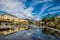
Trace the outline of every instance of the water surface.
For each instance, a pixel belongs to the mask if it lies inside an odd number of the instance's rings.
[[[42,30],[44,29],[39,29],[33,28],[35,29],[32,29],[21,31],[18,32],[7,36],[4,36],[0,35],[0,40],[59,40],[60,38],[60,36],[57,36],[57,37],[53,35],[49,34],[48,35],[44,33],[43,32]]]

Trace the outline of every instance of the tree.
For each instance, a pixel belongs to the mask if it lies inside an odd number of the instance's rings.
[[[56,26],[55,25],[54,22],[50,22],[49,26],[52,27]]]
[[[50,18],[50,14],[49,12],[46,16],[46,18]]]
[[[56,27],[56,28],[60,30],[60,25],[59,23]]]
[[[58,16],[57,12],[54,17],[57,18]]]

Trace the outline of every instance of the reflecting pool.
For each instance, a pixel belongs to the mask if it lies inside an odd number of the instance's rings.
[[[20,31],[10,35],[7,36],[2,36],[2,35],[0,35],[0,40],[59,40],[60,39],[60,36],[55,36],[49,33],[48,33],[48,31],[46,32],[46,31],[44,31],[44,29],[37,29],[37,28],[33,28],[34,29],[24,30],[24,31]],[[47,34],[48,33],[48,34]]]

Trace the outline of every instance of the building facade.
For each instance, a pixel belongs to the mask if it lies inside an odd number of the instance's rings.
[[[15,16],[8,14],[0,14],[0,28],[4,28],[7,27],[7,24],[9,28],[10,27],[11,29],[12,24],[11,26],[12,22],[14,24],[20,24],[18,25],[23,24],[28,24],[28,20],[26,20],[18,18]]]

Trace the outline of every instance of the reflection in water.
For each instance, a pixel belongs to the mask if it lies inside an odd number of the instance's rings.
[[[0,40],[59,40],[60,38],[59,36],[55,36],[50,33],[50,31],[45,31],[42,29],[34,29],[36,28],[32,29],[21,31],[18,32],[7,36],[1,36],[0,34]],[[42,30],[43,30],[43,31],[42,32]],[[47,34],[46,35],[46,33],[47,33]],[[55,33],[55,35],[56,35],[56,34]]]
[[[54,31],[50,29],[48,31],[45,27],[45,29],[41,31],[44,31],[42,32],[48,35],[49,34],[56,36],[60,36],[60,33],[56,31]]]
[[[49,40],[51,37],[52,36],[54,36],[56,40],[59,40],[60,36],[60,33],[56,32],[58,31],[54,31],[50,29],[49,30],[45,28],[46,29],[42,30],[44,34],[46,34]]]

